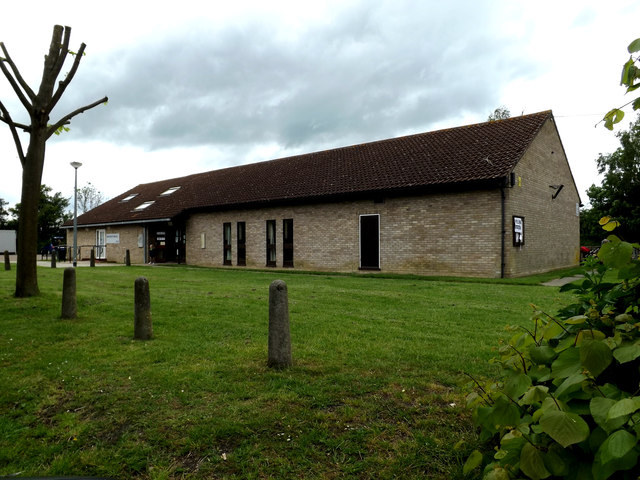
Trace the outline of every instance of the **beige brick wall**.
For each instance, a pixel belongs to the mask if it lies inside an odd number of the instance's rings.
[[[576,265],[579,263],[579,218],[576,206],[580,201],[561,142],[558,137],[553,120],[548,120],[541,131],[514,170],[519,181],[515,187],[506,189],[507,202],[506,215],[507,232],[506,241],[506,276],[518,276]],[[513,214],[525,217],[525,244],[521,247],[513,247],[511,228]],[[552,195],[555,191],[549,185],[565,185],[556,198],[552,200]]]
[[[222,266],[223,260],[222,225],[226,222],[232,222],[232,239],[233,265],[236,265],[236,222],[245,221],[247,230],[246,261],[247,267],[262,268],[266,267],[266,220],[276,220],[277,266],[282,267],[282,219],[292,218],[294,222],[294,266],[299,269],[329,271],[357,271],[359,266],[359,216],[365,214],[380,214],[380,268],[385,272],[496,277],[500,274],[499,240],[500,232],[500,197],[497,191],[476,192],[385,199],[384,203],[375,203],[371,200],[289,207],[196,214],[189,219],[187,225],[187,264]],[[201,243],[203,234],[205,240],[204,249]]]
[[[119,234],[119,244],[107,244],[105,252],[107,262],[124,263],[126,250],[130,249],[130,255],[131,263],[136,264],[144,263],[144,248],[138,247],[138,240],[139,236],[144,234],[144,227],[133,225],[124,225],[120,226],[107,226],[103,228],[107,234]],[[95,227],[78,227],[78,234],[77,242],[80,249],[80,253],[79,260],[88,260],[90,256],[91,247],[96,244],[96,231],[99,229]],[[71,246],[73,243],[73,229],[67,229],[67,245]]]

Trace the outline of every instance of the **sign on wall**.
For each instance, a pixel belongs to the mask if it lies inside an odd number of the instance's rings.
[[[120,234],[118,233],[112,233],[110,234],[106,234],[106,244],[119,244],[120,242]]]
[[[513,246],[520,246],[524,245],[524,217],[518,216],[513,216]]]

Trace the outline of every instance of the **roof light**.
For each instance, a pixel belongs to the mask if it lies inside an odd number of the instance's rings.
[[[154,203],[156,202],[154,201],[147,201],[134,208],[133,211],[141,211],[147,208]]]
[[[127,202],[136,197],[137,195],[138,197],[138,193],[133,193],[135,194],[131,194],[124,198],[120,201],[122,203]]]
[[[161,193],[160,196],[166,196],[170,195],[182,187],[178,186],[174,186]]]

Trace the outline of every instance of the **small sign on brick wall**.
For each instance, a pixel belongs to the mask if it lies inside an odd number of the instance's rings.
[[[120,242],[120,234],[118,233],[113,233],[111,234],[106,234],[106,244],[119,244]]]

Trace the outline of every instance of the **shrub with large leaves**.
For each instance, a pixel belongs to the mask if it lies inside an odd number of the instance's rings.
[[[485,480],[565,478],[570,479],[635,479],[639,477],[640,433],[640,261],[633,259],[633,250],[640,245],[626,242],[611,234],[596,257],[584,263],[584,280],[561,287],[576,294],[577,302],[552,315],[535,308],[530,328],[512,327],[516,332],[510,340],[501,346],[496,361],[502,365],[502,381],[484,384],[474,380],[474,388],[467,400],[480,431],[480,441],[494,449],[483,452],[475,450],[464,465],[465,474],[478,474],[480,468]],[[605,230],[612,231],[618,223],[605,217],[600,222]]]

